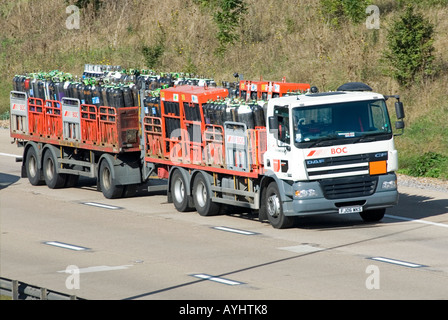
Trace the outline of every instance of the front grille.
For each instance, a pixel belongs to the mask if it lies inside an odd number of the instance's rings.
[[[317,180],[324,178],[337,178],[336,175],[342,176],[340,174],[351,175],[360,175],[369,174],[369,163],[379,161],[388,160],[388,152],[377,152],[375,153],[359,154],[355,155],[331,157],[327,158],[307,159],[305,162],[306,167],[309,178]]]
[[[378,177],[373,177],[366,175],[361,175],[363,176],[358,176],[342,178],[328,179],[319,181],[323,191],[325,198],[330,200],[346,198],[351,198],[367,196],[371,195],[375,192],[378,182]]]
[[[359,155],[342,156],[326,158],[315,160],[307,160],[306,165],[308,169],[315,168],[325,167],[330,166],[349,165],[356,164],[365,163],[369,162],[372,156],[369,154],[357,154]]]

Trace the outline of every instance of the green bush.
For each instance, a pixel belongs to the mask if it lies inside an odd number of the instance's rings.
[[[387,38],[387,47],[382,56],[389,66],[388,74],[398,81],[400,85],[408,87],[414,83],[434,74],[434,68],[433,64],[434,58],[433,54],[434,50],[433,44],[434,26],[420,14],[416,13],[413,6],[407,6],[403,15],[396,20],[388,31]]]
[[[156,68],[158,66],[159,62],[165,51],[166,34],[161,24],[158,21],[158,33],[156,43],[152,45],[142,45],[141,52],[144,58],[147,68],[152,69]]]
[[[345,20],[349,20],[353,23],[359,23],[364,22],[367,16],[366,11],[367,7],[371,4],[371,0],[321,0],[321,10],[324,17],[334,25],[339,25],[341,21]]]
[[[445,171],[448,167],[448,157],[434,152],[428,152],[418,157],[408,165],[409,167],[405,171],[408,175],[419,177],[426,177],[439,178],[444,176],[446,172]]]

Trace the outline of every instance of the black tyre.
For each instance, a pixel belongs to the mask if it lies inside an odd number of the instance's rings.
[[[111,199],[119,198],[123,195],[124,186],[117,185],[113,177],[113,167],[110,166],[108,161],[104,160],[100,165],[99,178],[99,182],[101,190],[103,194],[106,198]]]
[[[48,187],[52,189],[55,189],[64,187],[66,182],[67,177],[65,174],[61,174],[57,172],[57,159],[53,155],[51,151],[47,150],[44,154],[43,161],[43,173],[45,182]]]
[[[173,174],[171,178],[171,192],[173,203],[176,209],[180,212],[185,212],[190,210],[189,206],[189,202],[187,192],[187,185],[184,177],[178,169]]]
[[[211,191],[210,186],[206,179],[202,174],[198,174],[195,178],[193,186],[193,199],[195,207],[198,213],[202,216],[209,216],[218,215],[220,212],[220,204],[214,203],[211,199],[212,194]]]
[[[277,184],[275,182],[271,182],[268,186],[266,191],[265,202],[266,200],[265,207],[266,213],[268,220],[273,227],[277,229],[282,229],[291,227],[294,223],[295,219],[292,217],[285,216],[283,212],[282,204],[280,195]]]
[[[38,157],[36,152],[34,148],[32,146],[28,151],[26,156],[25,163],[25,168],[28,179],[31,184],[32,185],[36,186],[38,185],[42,185],[45,181],[41,179],[41,172],[38,168]]]
[[[383,219],[385,214],[386,210],[385,208],[382,209],[368,210],[360,213],[361,218],[366,222],[377,222]]]

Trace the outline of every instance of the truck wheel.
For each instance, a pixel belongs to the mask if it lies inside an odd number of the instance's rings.
[[[194,180],[193,189],[193,199],[195,207],[198,213],[202,216],[211,216],[219,214],[220,210],[220,205],[212,201],[211,198],[212,195],[209,184],[206,180],[202,174],[198,174]]]
[[[171,191],[174,207],[180,212],[185,212],[190,209],[188,205],[188,199],[186,187],[186,183],[184,178],[180,171],[176,170],[173,174],[171,178]]]
[[[270,223],[274,228],[281,229],[288,228],[292,226],[295,220],[291,217],[284,216],[282,205],[280,194],[276,182],[271,182],[268,186],[265,199],[266,203],[266,209],[267,217]]]
[[[45,182],[40,178],[40,171],[38,168],[38,158],[35,150],[32,146],[28,151],[26,155],[25,166],[27,176],[30,183],[35,186],[40,185],[41,185]]]
[[[121,197],[123,193],[123,186],[116,185],[112,173],[112,169],[107,160],[101,162],[99,174],[99,182],[101,190],[104,196],[109,199],[113,199]]]
[[[383,219],[386,210],[384,207],[383,209],[369,210],[360,213],[361,218],[366,222],[377,222]]]
[[[51,151],[47,151],[44,153],[43,164],[43,173],[46,185],[51,189],[55,189],[64,187],[67,178],[65,174],[57,173],[57,161],[53,155]]]

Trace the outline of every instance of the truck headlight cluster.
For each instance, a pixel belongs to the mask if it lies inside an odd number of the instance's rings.
[[[382,189],[396,189],[397,187],[397,181],[395,180],[391,180],[393,181],[384,181],[382,184]]]
[[[313,197],[317,196],[317,191],[314,189],[307,189],[303,190],[299,190],[295,191],[295,197],[300,198],[306,198]]]

